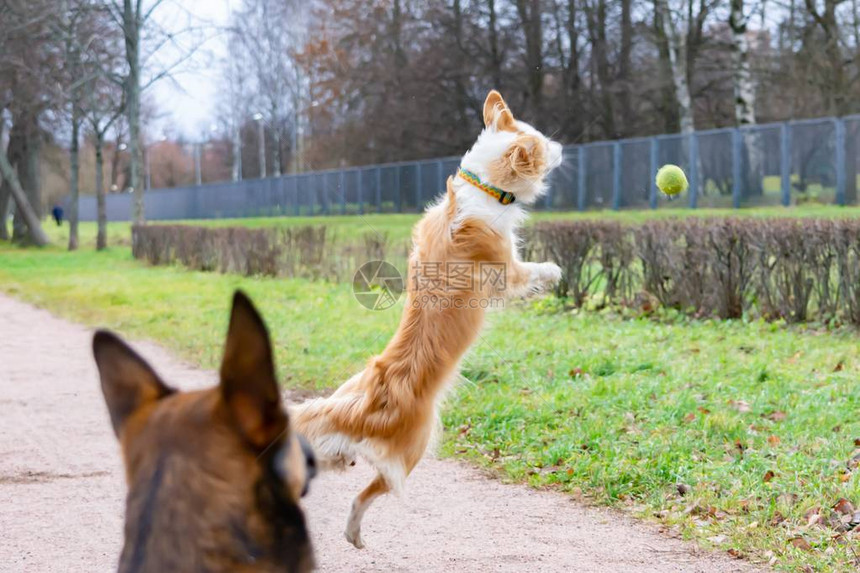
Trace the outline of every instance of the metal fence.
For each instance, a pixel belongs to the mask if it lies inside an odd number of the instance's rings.
[[[686,136],[678,134],[565,146],[563,165],[553,173],[548,193],[535,208],[564,211],[599,209],[656,209],[668,207],[746,207],[813,202],[844,205],[857,204],[860,181],[860,115],[701,131]],[[280,177],[148,191],[144,196],[147,220],[419,212],[445,189],[445,179],[457,170],[459,157],[302,173]],[[676,199],[659,193],[653,181],[658,167],[669,162],[686,170],[691,189]],[[110,221],[130,220],[133,196],[112,194],[107,197],[107,216]],[[95,197],[85,195],[80,202],[80,220],[96,220]]]

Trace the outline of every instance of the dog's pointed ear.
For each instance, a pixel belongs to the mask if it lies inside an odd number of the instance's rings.
[[[237,291],[234,295],[223,360],[220,371],[220,386],[223,399],[239,433],[256,451],[263,451],[288,430],[288,417],[282,405],[275,376],[274,364],[268,332],[262,318],[244,293]]]
[[[499,130],[516,131],[515,122],[513,115],[499,92],[495,90],[491,90],[488,94],[484,104],[483,113],[485,127]]]
[[[172,394],[174,390],[165,385],[148,363],[116,335],[108,331],[100,330],[95,333],[93,340],[93,352],[100,376],[101,385],[115,434],[119,437],[124,424],[128,417],[142,406],[160,399],[167,395]]]

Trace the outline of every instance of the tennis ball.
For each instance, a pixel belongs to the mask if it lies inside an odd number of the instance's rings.
[[[656,176],[656,183],[658,188],[667,195],[676,195],[684,191],[688,188],[688,181],[682,169],[676,165],[668,164],[659,169]]]

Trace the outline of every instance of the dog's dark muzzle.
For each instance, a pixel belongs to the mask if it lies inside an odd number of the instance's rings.
[[[297,437],[302,449],[302,451],[306,461],[306,478],[304,486],[301,493],[303,497],[308,493],[310,481],[317,475],[317,469],[315,455],[312,448],[306,438],[302,434],[297,434]]]

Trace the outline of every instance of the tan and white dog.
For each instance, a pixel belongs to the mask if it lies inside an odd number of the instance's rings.
[[[499,93],[493,90],[486,98],[483,111],[485,127],[471,150],[464,155],[457,176],[448,179],[447,191],[414,228],[406,304],[398,330],[381,355],[371,358],[365,369],[352,377],[329,397],[309,401],[290,409],[294,427],[311,441],[322,467],[343,467],[361,456],[379,472],[353,502],[345,535],[358,548],[364,547],[360,533],[362,517],[375,498],[391,490],[399,493],[406,478],[424,454],[438,426],[438,403],[457,375],[460,360],[480,334],[486,310],[496,300],[527,295],[553,286],[562,274],[556,264],[521,262],[517,252],[517,231],[527,216],[522,206],[531,204],[546,191],[545,176],[562,162],[562,148],[529,125],[515,119]]]

